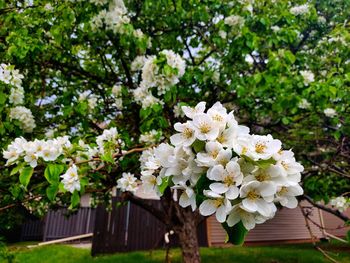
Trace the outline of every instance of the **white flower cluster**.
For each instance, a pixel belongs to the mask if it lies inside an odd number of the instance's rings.
[[[130,173],[123,173],[121,178],[117,180],[117,188],[118,188],[123,192],[127,191],[130,192],[135,193],[138,188],[137,178],[132,174]]]
[[[9,103],[15,105],[16,107],[10,109],[10,113],[9,115],[11,120],[16,120],[20,121],[20,127],[26,132],[32,132],[35,127],[36,127],[34,118],[31,111],[27,108],[23,106],[17,106],[24,103],[24,90],[22,86],[22,80],[24,76],[17,70],[11,65],[4,64],[0,64],[0,81],[11,86],[12,86],[9,97]]]
[[[295,16],[303,15],[308,13],[309,11],[309,5],[307,4],[302,4],[304,5],[295,6],[293,7],[289,10],[291,14],[293,14]]]
[[[232,27],[236,27],[240,28],[243,27],[244,23],[245,23],[245,19],[242,17],[238,15],[232,15],[230,16],[229,16],[224,19],[224,23],[227,25],[231,26]]]
[[[127,12],[128,12],[122,0],[114,0],[109,6],[109,8],[107,12],[104,8],[104,10],[100,11],[96,16],[92,18],[91,22],[91,26],[93,30],[96,30],[103,27],[105,25],[108,30],[112,30],[115,33],[123,33],[123,25],[127,24],[130,22],[130,18],[128,17]],[[102,5],[104,1],[98,0],[97,0],[93,2],[95,2]]]
[[[59,161],[65,164],[72,164],[65,174],[61,175],[63,185],[66,190],[72,193],[76,190],[80,191],[80,182],[78,174],[78,169],[74,163],[78,163],[82,161],[88,161],[88,163],[94,170],[96,167],[96,161],[92,160],[92,158],[104,154],[107,150],[113,153],[118,153],[120,149],[124,144],[120,138],[116,128],[113,128],[104,130],[103,134],[96,137],[96,144],[98,145],[93,147],[80,140],[78,145],[72,145],[68,136],[58,137],[54,139],[28,141],[21,137],[14,140],[3,152],[3,157],[7,160],[6,165],[8,166],[22,162],[34,168],[42,161],[48,162]],[[71,157],[69,153],[73,148],[78,149],[75,156]],[[63,156],[65,158],[58,159]]]
[[[87,101],[88,105],[88,107],[89,111],[93,111],[97,106],[98,102],[98,97],[94,94],[90,92],[92,91],[85,91],[81,93],[79,93],[78,102]]]
[[[112,93],[114,97],[115,102],[114,102],[117,108],[121,109],[123,107],[122,92],[122,86],[118,85],[114,85],[112,89]]]
[[[157,95],[160,96],[166,93],[170,88],[178,83],[180,78],[184,75],[186,66],[185,62],[182,57],[170,50],[164,50],[160,52],[159,57],[154,56],[150,56],[144,59],[144,64],[142,67],[142,80],[139,87],[134,90],[134,97],[136,102],[142,105],[143,108],[146,108],[152,105],[157,103],[161,103],[160,99],[157,98],[151,93],[150,88],[155,87],[157,88]],[[164,58],[165,65],[158,65],[163,62],[158,62]],[[138,59],[137,63],[141,63],[141,59]],[[134,65],[135,69],[139,65]]]
[[[23,87],[19,86],[21,87],[12,88],[10,94],[9,98],[9,102],[14,105],[24,104],[24,91]]]
[[[108,0],[90,0],[90,3],[92,3],[96,5],[101,5],[102,6],[108,3]]]
[[[306,71],[300,71],[300,73],[304,80],[304,85],[307,86],[311,83],[315,81],[315,77],[313,72],[308,70],[304,70]]]
[[[341,212],[345,212],[350,206],[350,199],[344,197],[344,196],[341,196],[334,198],[330,200],[329,204]]]
[[[96,137],[96,141],[98,148],[99,149],[97,149],[99,153],[104,154],[106,150],[106,146],[110,145],[111,146],[113,147],[113,151],[116,152],[118,152],[120,148],[124,146],[124,142],[120,139],[119,132],[118,134],[117,128],[113,127],[114,128],[106,129],[104,130],[102,134]]]
[[[326,116],[330,118],[332,118],[336,116],[337,114],[336,110],[332,108],[328,108],[324,109],[324,111],[325,116]]]
[[[163,138],[160,133],[156,130],[151,130],[151,131],[141,134],[140,137],[139,141],[142,143],[149,144],[153,144],[162,139]]]
[[[31,111],[27,108],[23,106],[17,106],[15,107],[10,109],[10,113],[9,116],[11,120],[19,120],[21,129],[24,131],[29,133],[33,131],[33,130],[36,126],[34,117]]]
[[[66,172],[65,174],[61,175],[63,186],[64,184],[64,189],[72,193],[76,190],[79,191],[80,191],[81,187],[78,173],[78,169],[76,165],[74,163]]]
[[[182,110],[181,106],[179,103],[175,105],[173,109],[174,116],[177,118],[182,117],[186,116],[185,115]]]
[[[131,70],[134,71],[142,70],[142,68],[144,65],[146,61],[146,57],[144,56],[136,56],[132,63],[131,64]]]
[[[7,161],[6,165],[11,165],[18,162],[22,160],[29,165],[34,168],[38,165],[38,160],[41,159],[45,161],[54,161],[60,156],[64,153],[64,148],[69,148],[72,146],[67,135],[62,137],[57,137],[56,139],[44,140],[40,140],[28,141],[21,137],[14,140],[7,148],[3,153],[3,157],[8,160]]]
[[[300,109],[306,109],[310,108],[311,104],[310,102],[303,98],[299,103],[298,106]]]
[[[19,71],[15,69],[14,68],[12,65],[0,64],[0,81],[4,82],[6,84],[14,86],[18,88],[21,87],[22,83],[23,75],[19,73]]]
[[[228,113],[221,103],[217,102],[205,112],[205,102],[201,102],[194,108],[183,106],[182,108],[185,114],[190,120],[184,123],[177,123],[173,126],[178,133],[172,136],[170,140],[172,145],[163,143],[155,148],[144,151],[140,159],[141,165],[142,183],[147,185],[144,189],[160,191],[159,186],[166,180],[171,180],[170,184],[175,191],[182,191],[178,203],[183,207],[191,206],[194,211],[199,204],[199,211],[204,216],[215,214],[218,221],[222,223],[226,221],[228,225],[232,226],[241,221],[247,230],[273,217],[276,211],[275,202],[290,208],[295,208],[297,204],[296,196],[301,195],[303,191],[299,184],[303,166],[296,161],[291,150],[282,150],[280,141],[270,135],[262,136],[249,133],[249,128],[238,124],[232,112]]]

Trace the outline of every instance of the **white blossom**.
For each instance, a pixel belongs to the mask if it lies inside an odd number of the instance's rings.
[[[120,139],[119,132],[118,134],[117,128],[113,127],[114,128],[106,129],[104,130],[102,134],[96,137],[96,142],[98,146],[98,151],[102,154],[104,154],[106,149],[105,148],[105,144],[107,143],[114,146],[112,150],[116,153],[119,152],[119,149],[124,146],[124,142]]]
[[[5,82],[3,83],[8,84],[18,88],[20,88],[22,84],[22,80],[24,77],[23,75],[19,73],[20,72],[13,67],[15,66],[4,64],[0,64],[0,81]]]
[[[229,16],[224,19],[224,23],[227,25],[228,25],[232,27],[236,27],[241,28],[244,24],[245,22],[244,18],[238,15],[232,15],[230,16]]]
[[[227,33],[225,31],[221,30],[218,32],[219,36],[223,39],[226,39],[227,37]]]
[[[202,113],[204,113],[206,104],[205,102],[199,102],[194,108],[187,106],[182,106],[182,111],[184,112],[185,116],[191,119],[197,114]]]
[[[99,12],[96,16],[92,18],[91,22],[91,26],[94,31],[101,28],[105,25],[107,29],[112,31],[115,33],[120,33],[120,34],[124,33],[123,29],[123,25],[130,23],[130,18],[128,17],[127,10],[122,0],[114,0],[109,6],[108,10],[104,9]],[[95,4],[100,5],[106,4],[104,0],[92,0]]]
[[[292,186],[282,186],[278,188],[276,195],[275,202],[279,202],[281,205],[291,209],[296,208],[298,204],[298,202],[295,196],[299,196],[303,194],[303,190],[299,184]]]
[[[180,133],[173,135],[170,138],[171,143],[176,146],[182,144],[185,146],[189,146],[196,140],[195,133],[195,129],[191,122],[187,122],[183,124],[181,123],[177,123],[174,125],[174,129]]]
[[[16,105],[23,104],[24,100],[24,89],[22,87],[18,87],[16,88],[12,88],[10,94],[9,98],[9,102],[14,105]]]
[[[157,56],[140,57],[136,57],[133,63],[132,68],[134,70],[138,70],[141,63],[143,63],[141,76],[142,80],[138,88],[133,91],[133,94],[136,102],[142,105],[143,109],[149,107],[157,103],[162,103],[162,101],[151,93],[150,88],[156,87],[158,97],[159,96],[164,95],[170,88],[178,83],[180,78],[184,75],[186,65],[184,60],[177,54],[170,50],[164,50],[159,53],[159,57],[163,57],[166,61],[164,68],[160,65],[157,64]]]
[[[336,116],[337,114],[336,110],[332,108],[325,108],[327,109],[323,109],[325,110],[323,111],[326,116],[330,118],[332,118]]]
[[[20,123],[21,130],[22,128],[24,132],[31,133],[36,126],[33,114],[32,113],[29,109],[23,106],[17,106],[15,107],[10,109],[10,113],[9,116],[11,120],[18,120]]]
[[[245,210],[243,206],[239,204],[238,204],[234,206],[233,207],[228,216],[227,221],[228,226],[232,227],[233,226],[241,221],[246,229],[249,230],[253,229],[255,227],[256,223],[255,217],[254,214],[246,210]]]
[[[140,137],[139,141],[142,143],[151,144],[153,144],[162,139],[159,132],[155,130],[151,130],[151,131],[141,134]]]
[[[176,104],[173,109],[174,116],[177,118],[182,117],[186,116],[185,115],[180,104]]]
[[[196,138],[200,140],[214,140],[218,137],[220,130],[218,126],[215,122],[209,115],[203,113],[201,114],[196,114],[193,118],[193,125],[195,129]]]
[[[329,204],[341,212],[343,212],[347,210],[350,206],[350,199],[348,199],[343,196],[339,196],[339,197],[334,198],[330,200]]]
[[[289,11],[290,11],[290,13],[296,16],[307,14],[309,11],[309,5],[307,4],[302,4],[304,5],[300,5],[292,7]]]
[[[300,71],[300,73],[302,76],[304,80],[304,85],[308,86],[311,83],[315,81],[314,77],[315,77],[313,72],[306,70],[304,71]]]
[[[299,103],[298,106],[300,109],[306,109],[310,108],[311,104],[311,103],[307,101],[307,100],[303,98]]]
[[[137,178],[132,174],[130,173],[123,173],[121,178],[117,180],[117,188],[118,188],[123,192],[128,191],[134,193],[135,193],[138,188]]]
[[[141,70],[144,64],[145,64],[146,58],[145,56],[138,56],[132,61],[131,65],[131,69],[132,71],[136,71]]]
[[[259,184],[259,182],[253,181],[243,185],[240,189],[240,197],[243,198],[242,203],[242,207],[250,212],[259,212],[261,215],[269,217],[273,212],[274,214],[275,206],[272,201],[273,201],[275,192],[275,187],[271,184]]]
[[[210,198],[206,199],[199,207],[199,211],[203,216],[207,216],[211,215],[215,213],[216,218],[218,222],[222,223],[225,222],[228,213],[232,208],[232,206],[229,200],[223,196],[212,191],[208,190],[203,193]]]
[[[77,166],[74,163],[66,172],[65,174],[61,175],[63,186],[64,184],[64,189],[72,193],[76,190],[79,191],[80,191],[81,187],[79,178]]]

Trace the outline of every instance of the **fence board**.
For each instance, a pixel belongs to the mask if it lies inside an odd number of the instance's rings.
[[[21,236],[21,240],[41,240],[46,241],[58,239],[78,235],[80,235],[93,232],[95,216],[96,211],[92,208],[82,207],[74,214],[68,215],[68,209],[61,209],[54,211],[49,211],[44,220],[31,220],[26,222],[23,226]]]
[[[163,247],[164,245],[164,235],[166,232],[166,226],[150,213],[142,208],[129,202],[127,205],[120,206],[116,207],[117,198],[113,198],[112,204],[112,211],[107,212],[103,206],[98,206],[96,213],[95,227],[92,244],[92,255],[141,250],[148,250]],[[199,242],[201,246],[208,246],[207,238],[206,222],[205,220],[198,226],[198,232]],[[171,236],[171,244],[177,246],[178,243],[175,236]],[[156,200],[147,200],[154,205],[161,206],[160,202]]]

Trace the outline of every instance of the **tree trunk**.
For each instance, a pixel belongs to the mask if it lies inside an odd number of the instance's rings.
[[[196,215],[191,211],[183,211],[180,224],[173,227],[179,239],[179,242],[181,247],[183,260],[184,263],[200,263],[201,261],[199,251],[198,237],[197,228]],[[181,208],[184,210],[186,209]]]

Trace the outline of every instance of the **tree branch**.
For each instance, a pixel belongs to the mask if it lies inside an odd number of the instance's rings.
[[[305,195],[301,196],[311,204],[316,207],[332,214],[345,221],[350,221],[350,218],[346,215],[337,210],[333,209],[330,208],[324,205],[320,204],[317,203],[312,200],[312,198],[307,195],[303,194]]]
[[[137,197],[129,192],[123,192],[121,198],[125,201],[129,201],[138,206],[148,211],[149,212],[162,222],[165,223],[164,220],[166,216],[165,215],[164,211],[163,211],[155,206],[154,205],[154,201],[152,200],[142,199],[138,197]]]

